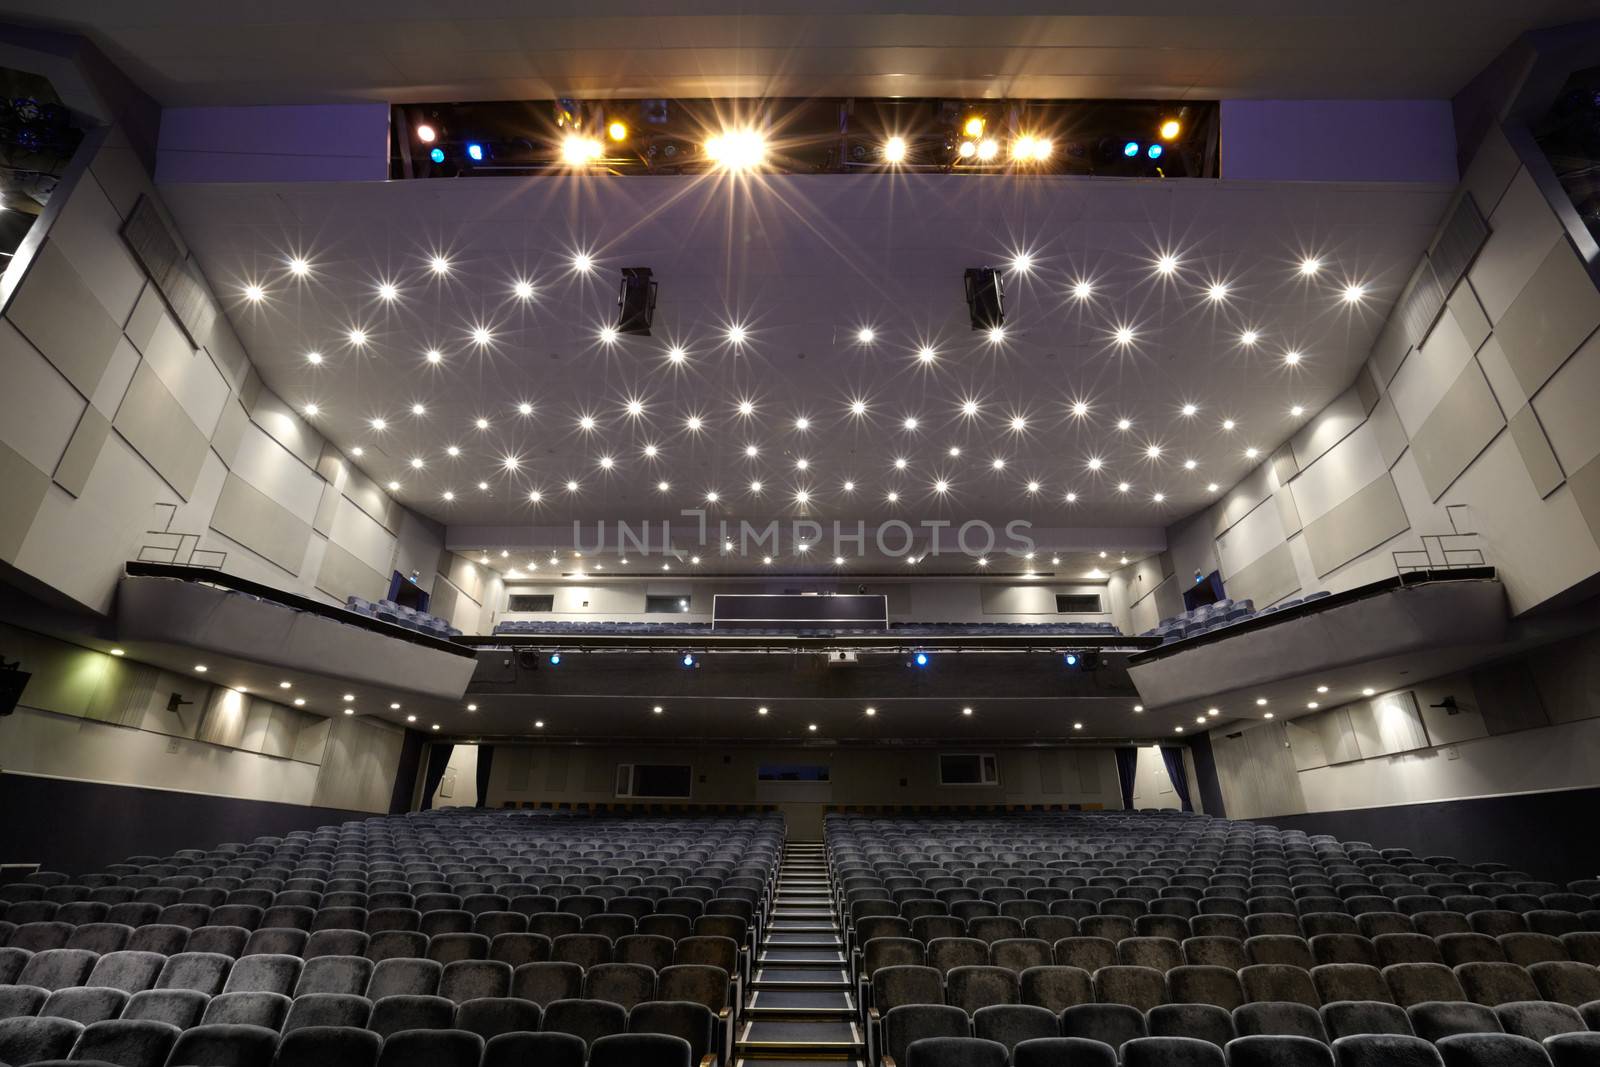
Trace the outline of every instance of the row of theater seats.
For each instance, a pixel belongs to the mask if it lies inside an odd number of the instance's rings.
[[[448,812],[374,820],[169,857],[141,857],[77,878],[46,871],[3,889],[6,948],[0,948],[0,1062],[14,1067],[59,1055],[91,1060],[115,1042],[130,1042],[112,1061],[130,1067],[168,1063],[218,1067],[292,1055],[332,1063],[510,1063],[535,1051],[556,1063],[681,1063],[730,1048],[749,947],[768,909],[784,829],[778,818],[609,820],[546,812]],[[196,1046],[222,1058],[231,1047],[254,1049],[244,1059],[186,1060]],[[301,1048],[322,1030],[329,1033],[327,1048]]]
[[[462,631],[453,627],[443,618],[409,608],[389,600],[374,602],[352,595],[347,597],[345,609],[435,637],[446,639],[461,635]]]
[[[1209,1042],[1179,1037],[1152,1036],[1129,1039],[1117,1049],[1095,1039],[1049,1036],[1026,1039],[1012,1047],[991,1038],[949,1035],[923,1038],[910,1042],[898,1064],[910,1067],[1256,1067],[1592,1067],[1600,1058],[1600,1034],[1570,1034],[1548,1039],[1543,1045],[1522,1037],[1504,1034],[1464,1034],[1447,1037],[1435,1044],[1404,1034],[1358,1034],[1336,1039],[1331,1048],[1313,1039],[1262,1035],[1234,1038],[1223,1049]]]
[[[1191,1062],[1212,1063],[1240,1038],[1312,1041],[1321,1049],[1305,1062],[1330,1062],[1329,1042],[1375,1033],[1441,1041],[1451,1034],[1494,1034],[1548,1063],[1540,1042],[1600,1027],[1600,880],[1557,886],[1495,863],[1463,864],[1455,860],[1178,813],[1062,813],[975,820],[828,817],[829,852],[864,1015],[872,1040],[906,1051],[917,1037],[992,1038],[1016,1025],[1015,1036],[1094,1038],[1116,1047],[1141,1036],[1202,1041],[1210,1049]],[[887,1026],[896,1011],[902,1020],[943,1018],[944,1030],[923,1034]]]
[[[0,1021],[0,1054],[13,1057],[15,1063],[52,1067],[308,1067],[688,1067],[715,1061],[696,1057],[691,1040],[668,1033],[621,1030],[586,1038],[560,1028],[563,1022],[544,1016],[558,1025],[543,1031],[523,1027],[538,1018],[517,1020],[517,1029],[488,1035],[467,1028],[411,1029],[384,1037],[369,1028],[309,1025],[284,1032],[251,1024],[203,1024],[186,1030],[155,1020],[100,1021],[85,1027],[59,1018]],[[658,1019],[639,1016],[641,1025],[654,1028],[662,1024]]]
[[[1236,601],[1225,599],[1162,620],[1157,626],[1139,635],[1159,637],[1166,643],[1202,634],[1253,618],[1260,618],[1290,608],[1322,599],[1332,595],[1327,591],[1317,591],[1302,597],[1290,598],[1256,612],[1250,599]]]
[[[1120,631],[1113,622],[992,623],[890,623],[888,631],[879,626],[832,624],[801,629],[769,627],[726,626],[715,628],[705,623],[607,622],[559,620],[504,620],[495,625],[494,634],[651,635],[687,636],[730,635],[775,636],[888,635],[910,637],[994,636],[1120,636]]]

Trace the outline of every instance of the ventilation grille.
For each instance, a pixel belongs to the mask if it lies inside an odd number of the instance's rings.
[[[201,347],[210,336],[217,316],[217,307],[197,266],[185,256],[154,204],[147,196],[141,196],[121,230],[124,242],[156,285],[194,347]]]
[[[1486,241],[1489,230],[1469,192],[1463,196],[1444,224],[1434,246],[1429,253],[1429,259],[1439,284],[1445,293],[1452,291]]]

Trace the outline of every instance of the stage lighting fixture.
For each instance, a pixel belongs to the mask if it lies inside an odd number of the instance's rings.
[[[445,161],[446,155],[443,148],[435,147],[430,150],[429,155],[430,160],[436,164],[440,164]]]
[[[697,658],[690,652],[683,652],[679,659],[679,664],[683,669],[690,670],[697,668],[699,664]]]
[[[652,270],[647,267],[622,268],[621,288],[618,303],[620,311],[616,331],[621,334],[649,336],[657,298],[657,284],[652,279]]]
[[[470,142],[466,147],[466,151],[469,158],[475,162],[484,160],[485,155],[485,151],[482,144],[475,142]]]
[[[887,138],[882,151],[883,157],[886,162],[893,163],[903,162],[907,153],[907,147],[905,139],[898,136]]]
[[[992,161],[998,154],[999,150],[999,146],[998,142],[991,138],[986,138],[979,143],[977,151],[978,157],[981,161]]]
[[[614,120],[610,122],[607,128],[607,134],[611,140],[619,142],[624,140],[628,137],[629,131],[627,125],[621,121]]]
[[[1177,137],[1181,131],[1181,125],[1179,121],[1175,119],[1166,119],[1161,125],[1159,131],[1161,138],[1165,140],[1171,140]]]
[[[1080,658],[1077,652],[1069,652],[1064,655],[1064,663],[1070,669],[1077,669],[1080,665]]]
[[[1161,145],[1157,144],[1151,144],[1147,150],[1147,154],[1150,159],[1160,159],[1163,153],[1163,149]]]
[[[974,142],[969,140],[961,142],[958,148],[958,154],[963,158],[972,158],[976,153],[977,147]]]
[[[562,657],[560,653],[552,653],[548,658],[548,662],[550,666],[555,667],[560,665],[562,661]]]
[[[1001,273],[993,267],[968,268],[965,272],[965,295],[969,310],[971,327],[974,331],[999,329],[1004,323],[1003,296],[1003,285]]]
[[[416,135],[419,141],[429,144],[433,143],[437,137],[437,133],[432,125],[424,123],[416,126]]]
[[[975,138],[979,137],[983,134],[985,127],[985,120],[980,116],[972,116],[967,119],[964,125],[963,130],[966,135],[971,138]]]
[[[603,147],[600,141],[593,138],[575,134],[570,134],[562,139],[561,150],[563,163],[574,166],[582,166],[601,158],[603,154]]]
[[[766,138],[755,129],[724,131],[708,139],[704,145],[706,155],[712,162],[729,171],[738,171],[752,169],[759,166],[764,160],[766,153]]]
[[[930,660],[929,654],[919,651],[914,654],[912,662],[917,667],[921,668],[927,666]]]
[[[1135,157],[1139,154],[1141,146],[1139,142],[1135,141],[1128,141],[1123,146],[1123,155],[1130,158]]]

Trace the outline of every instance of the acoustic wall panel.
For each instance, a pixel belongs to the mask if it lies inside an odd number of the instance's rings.
[[[1274,501],[1277,507],[1282,528],[1285,535],[1291,537],[1301,531],[1302,523],[1290,488],[1286,487],[1277,491],[1274,495]]]
[[[268,389],[260,388],[254,392],[253,402],[247,404],[253,421],[299,459],[308,468],[315,468],[322,453],[323,438],[305,422],[302,417]]]
[[[1463,187],[1473,198],[1481,212],[1488,217],[1494,214],[1508,186],[1519,170],[1520,162],[1508,139],[1498,125],[1490,125],[1462,179]]]
[[[1411,440],[1411,449],[1424,484],[1433,500],[1437,501],[1454,481],[1500,431],[1505,421],[1479,365],[1474,360],[1467,365]]]
[[[377,522],[348,500],[341,498],[334,515],[330,537],[333,542],[345,548],[373,570],[388,575],[394,556],[394,538]]]
[[[91,175],[72,187],[65,206],[49,230],[49,240],[61,250],[99,300],[114,321],[120,323],[126,320],[145,285],[145,275],[117,235],[122,217]]]
[[[315,584],[317,588],[342,602],[351,594],[371,600],[382,599],[388,588],[388,576],[372,569],[359,558],[335,543],[329,541],[325,545]]]
[[[251,550],[292,574],[298,574],[305,557],[312,531],[309,525],[231,472],[225,481],[211,520],[212,529]]]
[[[1300,471],[1292,447],[1287,442],[1271,454],[1269,459],[1276,481],[1281,485],[1288,482]]]
[[[1496,325],[1495,333],[1524,391],[1531,397],[1600,324],[1600,291],[1564,237],[1552,247],[1528,283]]]
[[[208,440],[146,362],[140,366],[113,421],[113,427],[157,472],[177,492],[186,499],[192,496],[208,451]]]
[[[1290,546],[1284,542],[1266,553],[1238,572],[1225,576],[1225,587],[1229,596],[1235,600],[1251,599],[1258,609],[1286,598],[1302,587],[1297,575]]]
[[[1523,289],[1551,248],[1562,235],[1561,226],[1530,174],[1520,167],[1501,201],[1489,218],[1491,234],[1467,275],[1491,322],[1497,323]]]
[[[1406,449],[1408,442],[1404,429],[1389,397],[1386,393],[1374,408],[1370,416],[1373,436],[1386,467],[1392,469]]]
[[[1568,472],[1568,485],[1574,500],[1594,540],[1600,543],[1600,458],[1596,458],[1577,470]]]
[[[232,467],[246,431],[250,426],[249,418],[242,405],[235,400],[230,400],[224,407],[211,437],[211,445],[225,465]]]
[[[1286,537],[1276,507],[1269,502],[1265,502],[1217,539],[1222,574],[1226,578],[1238,573],[1265,554],[1283,543]]]
[[[1491,335],[1478,350],[1477,358],[1494,392],[1503,412],[1511,414],[1527,405],[1529,398],[1522,386],[1498,339]]]
[[[1600,380],[1600,332],[1593,336],[1553,375],[1548,384],[1534,399],[1532,405],[1563,468],[1568,471],[1578,469],[1600,454]]]
[[[1448,313],[1454,320],[1471,350],[1475,352],[1489,336],[1491,329],[1488,319],[1469,283],[1464,280],[1458,284],[1447,302]]]
[[[1406,333],[1403,321],[1399,315],[1391,313],[1382,328],[1370,354],[1368,364],[1375,379],[1379,384],[1386,387],[1410,350],[1411,345]]]
[[[63,253],[48,240],[40,247],[6,310],[6,318],[85,396],[92,395],[104,374],[121,334],[119,324],[113,320]]]
[[[111,424],[100,412],[91,407],[86,407],[53,475],[55,483],[75,497],[82,495],[92,470],[110,433]]]
[[[1409,522],[1403,504],[1390,473],[1385,473],[1344,502],[1306,525],[1303,534],[1317,577],[1323,577],[1364,553],[1409,529]]]
[[[1338,506],[1383,473],[1388,468],[1378,444],[1373,427],[1363,426],[1346,437],[1306,470],[1288,488],[1293,492],[1301,523],[1311,522]]]
[[[286,508],[303,522],[310,523],[315,517],[322,493],[324,483],[313,471],[252,422],[244,430],[233,460],[229,465],[232,472]]]
[[[1472,357],[1472,351],[1453,316],[1445,315],[1440,319],[1423,344],[1412,352],[1390,384],[1389,393],[1407,433],[1414,435]]]
[[[1547,497],[1564,482],[1565,476],[1533,407],[1525,407],[1509,420],[1511,436],[1541,498]]]
[[[195,349],[170,315],[163,312],[157,319],[148,341],[140,347],[141,353],[196,424],[209,437],[213,431],[231,390],[226,380],[204,352]]]
[[[125,336],[118,340],[99,384],[89,398],[91,404],[108,418],[113,416],[120,405],[141,361],[138,351]]]
[[[1218,506],[1213,509],[1215,519],[1214,534],[1220,535],[1249,514],[1272,493],[1269,464],[1263,463],[1244,476],[1225,496]]]
[[[86,403],[77,390],[12,326],[0,320],[0,440],[44,472],[55,471]]]

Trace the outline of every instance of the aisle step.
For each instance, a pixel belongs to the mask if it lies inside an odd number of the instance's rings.
[[[855,1018],[857,1010],[853,993],[845,990],[775,989],[756,989],[751,995],[745,1011],[753,1015],[789,1017],[812,1017],[817,1016],[847,1018]]]
[[[827,947],[817,948],[774,945],[769,943],[762,948],[756,963],[765,966],[817,965],[834,965],[842,968],[845,962],[841,947]]]
[[[864,1050],[864,1039],[859,1026],[854,1020],[804,1020],[756,1019],[745,1023],[736,1042],[736,1054],[743,1055],[762,1050],[780,1051],[788,1056],[797,1053],[831,1052],[858,1055]]]
[[[842,951],[843,945],[842,940],[830,926],[820,928],[813,932],[776,931],[767,935],[764,940],[765,945],[772,947],[815,948],[829,948]]]
[[[849,990],[850,983],[843,967],[830,968],[810,966],[757,966],[751,988],[758,990],[766,988],[816,988]]]

